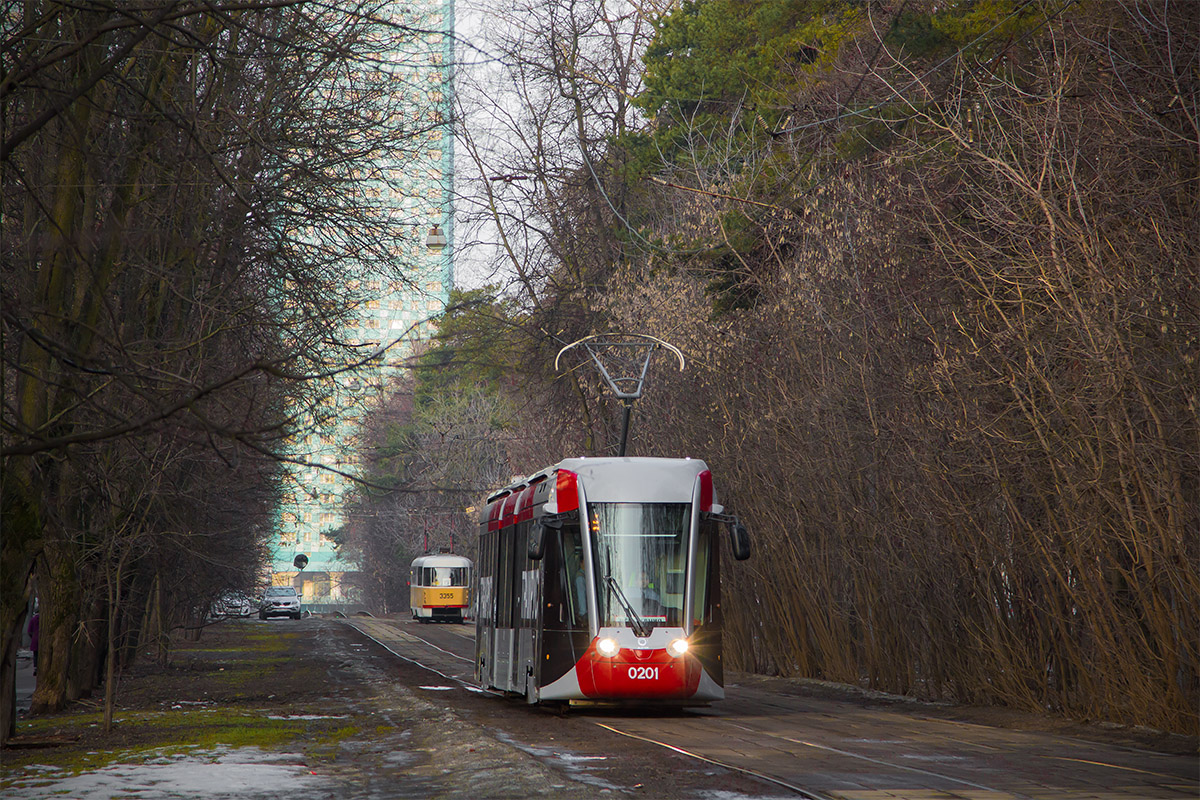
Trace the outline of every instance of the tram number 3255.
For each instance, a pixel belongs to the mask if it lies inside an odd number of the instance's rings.
[[[659,676],[659,667],[645,667],[633,666],[628,668],[628,678],[632,680],[658,680]]]

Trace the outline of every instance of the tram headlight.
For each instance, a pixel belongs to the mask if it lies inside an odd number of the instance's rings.
[[[620,649],[615,639],[606,637],[597,641],[597,649],[600,654],[606,657],[611,657],[616,655]]]
[[[671,641],[668,645],[668,649],[671,654],[677,657],[684,655],[689,650],[689,642],[685,639],[679,638]]]

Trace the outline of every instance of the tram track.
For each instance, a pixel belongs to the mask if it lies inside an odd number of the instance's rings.
[[[698,761],[752,777],[756,779],[785,789],[806,800],[834,800],[829,796],[811,791],[774,776],[698,753],[672,743],[624,730],[598,720],[583,718],[588,723],[615,734],[657,746]],[[410,655],[400,652],[391,636],[373,635],[366,625],[360,625],[350,622],[351,626],[396,657],[414,666],[437,675],[470,691],[494,695],[499,698],[506,697],[500,693],[480,688],[474,682],[460,675],[451,675],[434,666]],[[404,631],[402,635],[405,640],[420,642],[429,648],[453,659],[473,665],[473,659],[462,656],[444,648],[423,637]],[[383,625],[390,628],[395,627],[379,621],[378,625]],[[473,641],[464,636],[464,641]]]
[[[429,647],[445,654],[453,658],[460,660],[469,664],[475,663],[472,658],[465,657],[445,649],[424,638],[415,635],[410,633],[409,637],[425,644]]]
[[[1131,748],[1109,747],[1096,743],[869,708],[863,704],[770,694],[758,689],[731,687],[729,699],[709,709],[688,711],[676,716],[623,716],[620,711],[571,714],[574,718],[612,733],[658,747],[687,758],[735,772],[811,800],[888,797],[987,798],[991,800],[1054,800],[1084,796],[1114,800],[1192,798],[1200,794],[1194,772],[1182,757]],[[468,632],[448,629],[418,636],[405,622],[374,620],[349,623],[401,660],[472,692],[485,693],[473,681],[473,659],[461,654],[474,643]]]
[[[655,738],[623,730],[613,725],[594,719],[584,719],[588,723],[617,735],[654,745],[695,760],[745,775],[785,789],[806,800],[834,800],[829,796],[811,791],[778,777],[698,753],[681,746]],[[361,626],[356,626],[360,633],[378,644],[396,657],[423,670],[430,672],[471,691],[485,693],[504,698],[501,693],[482,689],[461,676],[449,675],[432,665],[400,652],[383,637],[373,635]],[[473,660],[454,653],[416,634],[404,632],[403,636],[406,640],[419,642],[436,651],[457,660],[471,664]]]
[[[381,621],[373,621],[373,624],[366,624],[350,621],[346,622],[361,634],[386,650],[397,658],[422,669],[438,675],[446,680],[473,691],[482,691],[467,679],[459,675],[450,675],[438,668],[399,651],[396,646],[395,637],[379,635],[378,631],[371,630],[380,626],[390,628],[395,627]],[[405,639],[417,641],[452,658],[472,664],[474,660],[451,652],[423,638],[404,632]]]
[[[740,766],[728,763],[690,751],[685,748],[652,738],[624,731],[616,727],[592,720],[591,722],[601,728],[622,736],[631,738],[661,747],[682,755],[707,763],[744,774],[789,790],[808,800],[834,800],[827,795],[815,793],[773,776]]]
[[[994,793],[998,795],[1004,793],[999,789],[949,775],[880,759],[873,758],[846,750],[778,734],[756,730],[743,725],[726,721],[725,724],[750,732],[756,735],[778,738],[788,742],[822,750],[842,756],[858,759],[891,769],[907,771],[946,781],[957,783],[982,791]],[[1013,792],[1012,796],[1024,800],[1034,800],[1028,796]]]

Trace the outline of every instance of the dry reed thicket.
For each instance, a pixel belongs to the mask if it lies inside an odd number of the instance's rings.
[[[1198,196],[1197,31],[1195,9],[1113,5],[1057,19],[1019,59],[988,69],[962,67],[948,86],[908,85],[886,112],[895,122],[887,148],[840,170],[834,180],[797,182],[791,208],[759,223],[770,248],[757,263],[743,262],[739,278],[756,293],[753,307],[710,318],[702,273],[667,266],[618,276],[616,317],[669,339],[693,359],[685,376],[661,374],[639,414],[637,452],[703,454],[731,492],[726,499],[752,526],[757,552],[749,567],[724,571],[731,667],[843,681],[892,692],[1055,712],[1197,734],[1200,699],[1200,423]],[[720,199],[707,198],[712,236],[723,236]]]

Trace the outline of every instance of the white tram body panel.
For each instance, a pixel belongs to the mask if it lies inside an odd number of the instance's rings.
[[[701,459],[625,458],[570,458],[490,495],[480,517],[476,674],[481,685],[538,701],[665,703],[704,703],[723,698],[718,522],[729,520],[715,501],[711,473]]]

